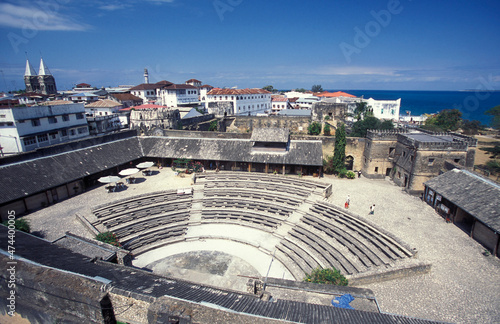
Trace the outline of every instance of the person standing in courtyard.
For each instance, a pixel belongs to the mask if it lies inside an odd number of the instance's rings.
[[[370,206],[370,210],[369,214],[373,215],[374,213],[375,208],[375,204],[374,204]]]
[[[348,209],[350,204],[350,195],[347,195],[347,198],[345,204],[345,208]]]

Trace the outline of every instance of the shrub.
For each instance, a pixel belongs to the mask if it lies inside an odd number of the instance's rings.
[[[96,234],[96,239],[99,241],[113,245],[119,247],[121,247],[121,245],[118,241],[115,234],[111,232],[104,232],[97,235]]]
[[[348,286],[348,281],[340,272],[340,271],[334,268],[324,268],[318,267],[311,272],[311,274],[307,274],[303,281],[308,282],[326,284],[330,284],[342,286]]]
[[[355,173],[353,171],[349,171],[346,173],[346,177],[349,179],[354,179],[355,177]]]
[[[324,135],[326,136],[330,136],[331,134],[331,128],[329,124],[327,123],[325,123],[323,130]]]
[[[308,134],[311,135],[319,135],[321,132],[321,128],[322,128],[320,123],[316,122],[312,122],[308,127]]]
[[[17,218],[19,219],[16,219],[14,225],[15,229],[28,233],[30,233],[30,227],[29,222],[25,219],[21,218]],[[4,221],[2,224],[6,226],[9,226],[8,221]]]
[[[348,172],[346,168],[344,168],[340,170],[338,174],[340,178],[345,178],[347,176],[347,172]]]

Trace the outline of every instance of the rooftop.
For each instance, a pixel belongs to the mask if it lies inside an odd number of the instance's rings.
[[[338,91],[333,93],[327,92],[329,91],[325,91],[320,93],[315,94],[316,96],[321,97],[348,97],[355,98],[356,96],[340,91]]]
[[[226,89],[214,88],[207,94],[210,95],[236,95],[257,94],[270,94],[272,93],[268,91],[263,89],[258,88],[248,89],[250,88],[244,89]]]
[[[251,141],[256,142],[274,142],[287,143],[289,140],[290,131],[286,128],[255,128],[252,133]]]
[[[89,104],[85,105],[85,108],[109,108],[120,107],[123,105],[115,101],[108,99],[102,99],[104,100],[99,100]]]
[[[498,233],[500,230],[500,186],[493,182],[480,176],[465,170],[454,169],[426,182],[425,185],[434,190],[434,191],[453,203]]]

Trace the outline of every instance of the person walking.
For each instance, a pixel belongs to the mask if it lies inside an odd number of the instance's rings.
[[[347,198],[345,204],[345,208],[348,209],[350,205],[350,195],[347,195]]]
[[[369,214],[373,215],[374,213],[375,208],[375,204],[374,204],[370,206],[370,213]]]

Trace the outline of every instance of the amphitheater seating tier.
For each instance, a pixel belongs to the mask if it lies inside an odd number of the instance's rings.
[[[115,234],[124,247],[137,255],[156,248],[187,239],[186,234],[190,226],[206,224],[224,224],[239,225],[254,228],[281,240],[273,247],[275,256],[290,272],[298,280],[302,280],[305,274],[317,267],[334,267],[346,275],[356,275],[378,267],[389,267],[396,261],[413,256],[412,252],[386,233],[359,217],[345,212],[342,208],[317,200],[317,189],[324,190],[328,185],[296,178],[242,173],[221,173],[210,175],[203,175],[196,179],[202,183],[196,191],[196,204],[193,199],[193,192],[181,195],[175,190],[153,193],[120,200],[92,209],[97,219],[94,225],[103,225]],[[220,233],[215,233],[224,239],[237,240]]]

